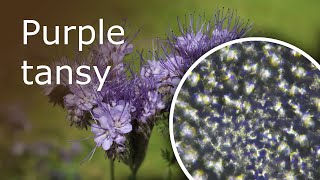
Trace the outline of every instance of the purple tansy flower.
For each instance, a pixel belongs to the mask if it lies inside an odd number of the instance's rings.
[[[68,114],[67,118],[71,123],[71,125],[75,124],[77,126],[75,127],[85,128],[89,125],[92,118],[90,116],[90,112],[93,108],[97,106],[98,102],[102,101],[103,97],[102,98],[101,94],[96,93],[96,88],[94,84],[91,83],[87,85],[81,85],[75,84],[69,85],[67,86],[70,91],[70,93],[65,96],[64,97],[64,105],[67,110]]]
[[[89,84],[85,85],[79,85],[75,83],[76,79],[79,80],[84,81],[83,77],[78,76],[74,70],[78,67],[82,65],[92,65],[88,58],[81,59],[83,58],[77,57],[75,60],[71,61],[64,57],[59,61],[54,64],[53,69],[52,84],[45,86],[44,91],[45,95],[47,95],[54,104],[58,104],[65,108],[68,113],[67,118],[71,123],[71,125],[75,125],[80,128],[87,128],[88,125],[90,125],[90,115],[89,111],[96,105],[97,101],[102,99],[102,97],[96,96],[94,93],[98,82],[93,77],[93,71],[86,70],[86,73],[91,76],[92,80]],[[66,69],[60,71],[60,83],[56,78],[56,70],[57,66],[63,66],[68,65],[72,70]]]
[[[180,56],[176,55],[168,55],[166,59],[162,60],[162,58],[160,61],[162,66],[170,72],[170,82],[173,84],[178,84],[180,80],[183,76],[185,72],[192,64],[189,60],[184,59]]]
[[[177,37],[175,47],[177,48],[181,47],[186,49],[184,50],[187,52],[191,52],[195,50],[196,49],[201,48],[199,47],[206,45],[204,44],[203,44],[208,37],[202,33],[202,26],[201,28],[196,34],[193,32],[188,32],[184,35],[186,36],[181,36]]]
[[[147,77],[152,77],[158,81],[156,82],[161,82],[162,80],[168,76],[169,72],[167,69],[162,66],[160,61],[152,60],[147,60],[146,64],[141,68],[140,73],[140,74],[142,78]]]
[[[92,131],[95,135],[95,141],[97,146],[101,146],[106,151],[110,149],[114,142],[119,146],[123,147],[126,140],[125,135],[126,134],[132,131],[131,119],[130,110],[130,105],[123,101],[119,101],[113,106],[108,105],[103,103],[98,105],[98,107],[93,110],[94,117],[98,123],[92,125]]]
[[[251,27],[250,23],[240,19],[238,15],[234,15],[234,12],[228,9],[226,13],[224,13],[224,9],[218,10],[214,17],[213,21],[204,21],[202,16],[195,20],[192,14],[187,21],[189,20],[189,24],[181,25],[179,20],[179,28],[181,34],[177,35],[173,32],[168,38],[168,43],[171,47],[172,50],[171,55],[177,53],[177,55],[182,57],[186,61],[188,61],[189,66],[183,70],[185,71],[198,59],[206,52],[215,47],[223,43],[236,39],[243,37],[246,33]]]
[[[153,117],[165,107],[163,102],[162,100],[162,96],[158,90],[158,86],[157,81],[155,78],[151,77],[139,77],[135,75],[135,76],[132,80],[131,88],[130,89],[129,96],[131,100],[133,108],[132,107],[132,111],[133,119],[134,119],[141,123],[145,123],[150,119]]]
[[[141,68],[140,75],[143,78],[153,78],[159,91],[163,93],[163,90],[171,92],[175,90],[175,86],[179,83],[181,78],[183,75],[180,70],[181,64],[183,62],[181,58],[177,57],[172,57],[166,60],[148,60],[145,65]]]
[[[102,100],[102,97],[95,93],[95,87],[91,86],[91,84],[85,85],[79,85],[76,84],[69,87],[71,87],[70,89],[71,93],[65,96],[64,99],[64,103],[66,107],[75,106],[84,111],[90,111],[97,103],[97,102]]]
[[[44,86],[44,94],[50,98],[50,102],[61,105],[61,106],[65,106],[65,96],[69,94],[74,94],[78,96],[83,98],[88,90],[94,88],[99,85],[98,84],[94,70],[83,69],[82,71],[89,75],[92,79],[90,84],[83,86],[76,84],[75,80],[81,81],[85,81],[87,78],[80,76],[79,77],[75,71],[79,66],[84,65],[91,66],[93,65],[89,58],[85,58],[83,59],[79,57],[76,58],[72,61],[64,57],[59,61],[55,62],[51,68],[53,69],[52,72],[53,73],[52,78],[52,84]],[[60,71],[60,82],[56,79],[57,75],[56,74],[57,70],[56,70],[58,66],[64,66],[66,65],[71,68],[64,69]],[[68,99],[75,99],[69,96],[68,95]],[[70,103],[67,104],[73,104],[71,101]]]
[[[103,101],[107,104],[112,105],[116,102],[123,100],[129,103],[132,99],[133,94],[134,88],[134,84],[133,80],[128,77],[126,73],[127,72],[119,73],[115,72],[113,75],[112,73],[110,79],[109,76],[111,74],[108,74],[107,80],[103,89],[98,93],[103,97]]]
[[[109,150],[113,142],[113,139],[110,134],[108,129],[107,128],[107,123],[105,121],[101,121],[103,122],[100,125],[96,124],[92,124],[91,129],[91,131],[95,134],[95,138],[94,141],[96,142],[97,146],[102,146],[104,150]]]
[[[141,68],[140,73],[141,78],[153,78],[158,88],[164,84],[165,84],[168,79],[169,77],[170,79],[170,74],[169,70],[164,67],[161,63],[160,61],[154,60],[148,60],[145,65]]]
[[[161,95],[156,91],[149,91],[148,94],[148,96],[145,102],[144,103],[142,114],[139,120],[140,122],[145,123],[146,123],[148,119],[150,119],[156,115],[156,113],[160,111],[165,108],[165,104],[162,102]]]
[[[235,14],[234,16],[234,11],[231,11],[229,8],[226,14],[224,14],[224,9],[220,10],[222,11],[218,10],[217,12],[214,16],[214,30],[212,31],[211,42],[210,46],[212,48],[226,42],[243,37],[248,31],[251,27],[252,24],[249,23],[249,21],[245,21],[240,19],[240,17]],[[223,26],[226,25],[225,27]]]
[[[165,48],[162,43],[160,44],[164,52],[164,57],[155,57],[160,62],[152,62],[148,61],[146,67],[149,67],[149,71],[141,71],[142,73],[149,72],[161,82],[160,84],[165,84],[170,90],[171,94],[173,94],[182,77],[195,61],[208,51],[213,48],[225,42],[243,37],[248,30],[250,29],[251,25],[248,20],[247,24],[237,16],[235,15],[233,11],[229,10],[225,13],[219,10],[214,16],[213,24],[211,21],[205,22],[201,16],[195,21],[193,16],[189,16],[189,24],[185,25],[181,25],[179,19],[179,28],[181,34],[177,35],[173,32],[166,43],[170,46]]]
[[[71,106],[76,106],[81,110],[87,111],[91,109],[95,103],[95,101],[92,95],[87,96],[83,93],[81,93],[80,96],[73,94],[69,94],[64,97],[65,102],[66,106],[66,107]]]
[[[193,27],[194,28],[190,23],[190,27],[184,31],[182,29],[181,32],[182,36],[175,36],[174,34],[172,40],[174,41],[172,45],[175,50],[179,52],[179,56],[180,55],[185,58],[190,58],[194,59],[196,57],[201,56],[203,50],[209,49],[208,48],[210,41],[210,39],[208,33],[203,30],[204,23],[199,30],[197,27],[194,33]]]

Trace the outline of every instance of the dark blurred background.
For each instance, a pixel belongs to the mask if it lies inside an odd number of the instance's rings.
[[[49,46],[45,45],[42,40],[42,34],[29,38],[27,47],[23,45],[22,32],[23,19],[35,19],[42,25],[46,25],[51,29],[49,37],[53,37],[53,26],[58,25],[81,25],[90,24],[97,27],[99,17],[103,18],[106,28],[114,24],[120,24],[123,18],[127,18],[128,28],[133,32],[141,28],[140,33],[133,43],[137,50],[143,48],[150,50],[153,38],[164,38],[170,27],[177,32],[177,16],[183,17],[188,13],[203,14],[209,19],[215,10],[222,7],[234,9],[243,18],[252,20],[255,24],[247,36],[262,36],[279,39],[295,45],[309,54],[316,59],[320,59],[320,22],[320,0],[299,1],[295,0],[271,0],[267,1],[245,0],[231,0],[227,1],[207,0],[203,1],[167,0],[156,1],[144,0],[109,1],[105,0],[90,1],[31,1],[2,1],[0,14],[2,18],[1,34],[1,52],[0,81],[1,85],[0,102],[0,173],[2,178],[13,179],[103,179],[109,179],[109,162],[105,160],[102,150],[98,150],[90,161],[80,165],[81,160],[93,149],[94,145],[93,140],[74,142],[68,141],[88,137],[92,134],[70,127],[65,118],[66,113],[60,108],[48,103],[48,99],[42,94],[42,89],[36,85],[30,86],[23,84],[21,66],[23,60],[27,60],[29,64],[36,65],[44,64],[49,65],[57,58],[64,56],[73,57],[77,49],[77,33],[70,34],[69,45]],[[167,163],[161,156],[161,149],[170,148],[170,143],[168,139],[162,137],[159,128],[154,128],[146,159],[138,173],[138,179],[165,179],[167,175]],[[116,163],[116,179],[124,179],[130,175],[129,169],[121,163]],[[184,177],[177,165],[173,170],[174,178]]]

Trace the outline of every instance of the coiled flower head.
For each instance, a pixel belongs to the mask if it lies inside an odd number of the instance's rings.
[[[169,44],[173,50],[174,54],[181,57],[184,61],[183,65],[185,65],[184,70],[185,71],[198,59],[205,53],[211,49],[225,42],[240,38],[244,36],[248,31],[251,27],[249,20],[247,21],[242,20],[239,16],[236,15],[234,11],[228,9],[226,14],[223,9],[217,11],[214,15],[212,21],[206,21],[202,16],[195,20],[194,16],[191,15],[186,21],[190,20],[188,24],[181,24],[179,20],[179,25],[180,33],[178,34],[173,33],[167,38]]]

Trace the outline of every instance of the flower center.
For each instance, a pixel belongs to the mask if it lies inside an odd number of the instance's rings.
[[[115,123],[115,127],[118,128],[122,127],[121,126],[121,125],[120,121],[116,121]]]

